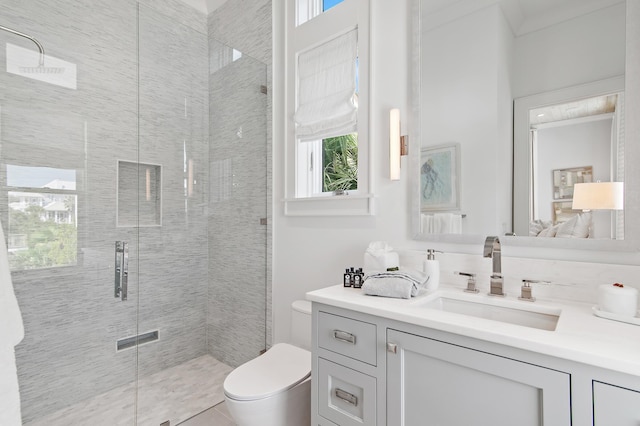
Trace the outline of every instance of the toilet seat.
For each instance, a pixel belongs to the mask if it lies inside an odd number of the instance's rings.
[[[247,401],[263,399],[285,391],[297,385],[311,376],[311,356],[310,352],[292,345],[284,343],[280,343],[275,345],[264,354],[238,367],[227,376],[224,383],[224,392],[227,397],[241,401]]]

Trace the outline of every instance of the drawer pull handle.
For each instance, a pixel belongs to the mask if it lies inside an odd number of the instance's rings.
[[[333,330],[333,337],[337,340],[355,345],[356,341],[356,336],[350,333],[343,331],[337,330]]]
[[[335,396],[341,400],[353,405],[353,406],[357,406],[358,404],[358,398],[354,395],[338,388],[336,388],[335,391]]]
[[[397,353],[397,344],[391,343],[387,343],[387,351],[391,353]]]

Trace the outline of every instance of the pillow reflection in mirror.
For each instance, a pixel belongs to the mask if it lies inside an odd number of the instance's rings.
[[[551,226],[551,222],[546,222],[539,220],[532,221],[530,224],[530,236],[545,237],[568,238],[589,238],[591,233],[592,216],[590,212],[584,212],[575,216],[568,221]],[[536,233],[538,228],[542,229]]]
[[[591,223],[592,217],[590,212],[585,212],[575,216],[571,219],[565,222],[561,223],[556,233],[556,237],[561,238],[588,238],[590,234]]]
[[[530,236],[534,237],[539,235],[542,230],[551,227],[552,223],[551,221],[545,221],[541,220],[537,219],[539,220],[534,220],[530,222],[529,227],[529,236]]]
[[[560,225],[559,224],[557,225],[551,226],[542,230],[537,236],[540,237],[555,237],[556,235],[557,229],[558,229]]]

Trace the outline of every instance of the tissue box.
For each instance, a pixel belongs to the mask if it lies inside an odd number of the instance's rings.
[[[374,254],[367,252],[364,255],[364,271],[367,275],[372,274],[378,272],[384,272],[391,268],[399,268],[399,256],[397,252],[387,252],[378,254]]]

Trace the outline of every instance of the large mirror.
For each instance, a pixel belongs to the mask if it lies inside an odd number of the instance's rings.
[[[474,242],[486,235],[514,235],[502,240],[511,245],[604,250],[635,250],[637,220],[623,211],[593,212],[572,209],[572,179],[605,182],[623,180],[627,213],[637,205],[638,177],[624,164],[634,164],[640,153],[630,139],[639,119],[632,115],[633,95],[637,96],[637,54],[630,62],[627,52],[633,51],[636,40],[627,40],[627,34],[638,25],[636,6],[619,0],[585,1],[581,0],[498,0],[476,1],[415,0],[413,80],[411,156],[412,200],[412,226],[415,239],[450,242]],[[591,233],[578,238],[532,237],[534,225],[554,225],[588,216]],[[584,137],[563,135],[561,131],[583,122],[598,123],[600,134],[609,136],[600,146],[609,154],[595,159],[579,154],[588,150]],[[574,110],[587,108],[582,103],[605,102],[609,108],[583,114],[590,117],[576,118]],[[584,144],[572,152],[579,140]],[[554,192],[556,183],[563,193]],[[546,137],[555,131],[554,139]],[[590,134],[596,131],[580,129]]]

